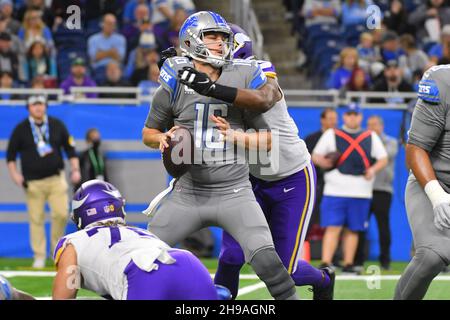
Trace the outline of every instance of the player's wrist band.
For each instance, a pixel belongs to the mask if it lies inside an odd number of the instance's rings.
[[[447,199],[448,199],[449,195],[441,186],[437,180],[431,180],[425,185],[424,190],[430,200],[431,204],[432,204],[433,208],[435,207]]]
[[[238,92],[237,88],[221,85],[216,83],[214,86],[215,86],[214,90],[211,91],[209,95],[210,96],[229,103],[234,103],[235,100]]]

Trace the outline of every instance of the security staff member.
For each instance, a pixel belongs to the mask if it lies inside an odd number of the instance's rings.
[[[72,183],[77,184],[80,179],[79,161],[75,154],[74,141],[62,121],[46,115],[47,103],[45,96],[29,96],[27,104],[29,117],[16,126],[10,138],[7,151],[7,162],[10,175],[13,181],[19,186],[25,189],[28,212],[30,220],[30,232],[31,246],[34,253],[33,268],[43,268],[45,264],[46,253],[45,220],[44,206],[48,201],[51,211],[51,246],[53,251],[59,238],[63,236],[66,226],[68,211],[68,186],[63,169],[64,165],[62,154],[62,149],[64,149],[70,161],[71,173],[70,178]],[[21,163],[21,173],[17,172],[16,157],[20,153]]]
[[[326,227],[322,249],[322,264],[330,265],[338,243],[341,230],[345,227],[343,235],[344,272],[353,273],[357,271],[353,268],[354,257],[358,242],[358,231],[365,231],[367,226],[375,174],[388,164],[387,154],[382,142],[376,133],[362,130],[361,125],[363,117],[359,105],[351,104],[345,107],[343,119],[345,125],[340,129],[329,129],[322,136],[313,151],[312,158],[314,163],[324,169],[329,170],[324,176],[325,183],[324,194],[321,205],[321,221],[322,227]],[[333,152],[341,153],[335,164],[327,155]]]

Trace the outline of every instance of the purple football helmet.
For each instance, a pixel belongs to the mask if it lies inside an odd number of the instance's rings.
[[[125,201],[118,189],[111,184],[107,182],[99,180],[91,180],[82,184],[80,188],[76,192],[73,197],[72,204],[72,219],[79,229],[83,229],[87,226],[98,221],[121,218],[125,223],[125,214],[124,207]]]
[[[234,47],[232,53],[234,59],[254,59],[252,45],[252,41],[246,32],[239,26],[235,24],[229,23],[228,24],[234,34]]]

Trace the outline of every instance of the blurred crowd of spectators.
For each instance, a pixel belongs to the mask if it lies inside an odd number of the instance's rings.
[[[426,69],[434,65],[450,63],[450,1],[444,0],[285,0],[285,5],[289,8],[295,31],[300,35],[299,46],[302,54],[299,60],[299,65],[308,66],[311,76],[319,75],[316,85],[322,88],[357,91],[397,91],[404,92],[416,90],[418,82]],[[376,20],[378,12],[367,10],[372,5],[378,5],[380,19]]]
[[[20,0],[0,0],[0,88],[30,87],[35,88],[63,88],[67,94],[72,86],[139,86],[145,90],[157,86],[159,52],[169,47],[178,45],[178,31],[185,19],[196,10],[192,0]],[[76,5],[81,9],[80,14],[81,29],[70,28],[68,21],[74,21],[73,11],[66,9],[72,5]],[[13,99],[15,95],[1,94],[2,99]],[[114,97],[127,97],[127,94],[114,94]],[[88,97],[97,97],[96,93],[90,93]]]

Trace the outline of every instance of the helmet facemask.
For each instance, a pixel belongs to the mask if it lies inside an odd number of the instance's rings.
[[[222,30],[205,30],[200,33],[200,37],[192,33],[188,28],[187,32],[190,36],[191,41],[186,41],[185,44],[186,46],[191,48],[190,52],[181,48],[184,54],[196,60],[207,63],[211,65],[216,68],[224,67],[223,66],[231,61],[233,44],[233,34],[230,32],[225,32]],[[204,41],[205,35],[209,33],[220,33],[225,35],[225,39],[214,42],[208,42],[207,45]],[[216,44],[221,42],[222,46],[222,55],[217,55],[215,54],[207,47]]]

